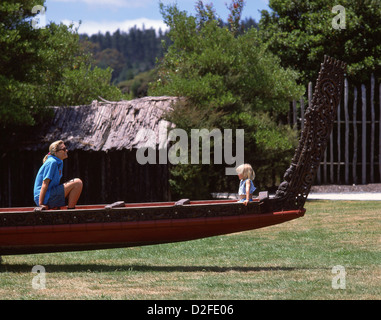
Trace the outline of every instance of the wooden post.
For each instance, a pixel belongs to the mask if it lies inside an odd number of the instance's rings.
[[[338,121],[337,128],[338,132],[337,133],[337,181],[336,181],[339,185],[341,182],[340,176],[341,158],[341,104],[340,102],[338,107],[337,114],[337,123]]]
[[[366,88],[364,84],[361,86],[362,96],[362,184],[366,184],[367,180],[366,171],[367,167],[366,169],[367,162],[366,164],[367,159],[366,154],[367,149],[366,146],[367,139],[366,132],[366,114],[367,110],[366,105]]]
[[[358,142],[357,123],[357,104],[358,92],[356,86],[354,89],[354,94],[353,113],[353,128],[354,132],[353,135],[353,151],[354,149],[353,156],[353,165],[352,169],[353,177],[353,184],[357,184],[357,151],[358,153],[357,146]]]
[[[345,78],[344,83],[344,107],[345,127],[345,184],[349,184],[349,123],[348,102],[348,82],[347,78]]]
[[[312,82],[309,82],[308,87],[308,106],[311,106],[312,102],[313,94],[313,86]]]
[[[332,132],[330,136],[330,183],[333,184],[334,182],[334,163],[333,146],[333,129]]]
[[[304,115],[305,111],[304,99],[302,97],[300,100],[301,117],[301,131],[303,131],[304,127],[304,123],[305,119]]]

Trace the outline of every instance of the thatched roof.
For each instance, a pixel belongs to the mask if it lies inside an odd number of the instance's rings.
[[[146,145],[148,139],[147,135],[141,134],[137,135],[141,129],[149,129],[156,133],[156,141],[159,141],[159,134],[171,124],[162,119],[163,114],[172,108],[171,107],[179,98],[163,96],[164,97],[147,97],[130,101],[112,102],[104,102],[94,101],[91,105],[67,107],[54,107],[54,117],[44,133],[41,143],[32,149],[38,149],[45,148],[52,142],[59,140],[63,140],[69,146],[71,150],[84,150],[103,151],[129,149],[138,148]]]

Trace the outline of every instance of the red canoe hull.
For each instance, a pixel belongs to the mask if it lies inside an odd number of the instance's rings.
[[[195,217],[175,219],[166,219],[139,221],[91,223],[63,224],[53,225],[11,226],[0,227],[0,255],[8,255],[88,250],[130,247],[148,245],[192,240],[261,228],[289,221],[304,216],[305,209],[292,211],[237,215],[231,216],[218,216],[218,211],[214,217]],[[147,204],[148,210],[155,210],[155,208],[173,208],[173,203],[160,204]],[[78,211],[95,210],[101,210],[95,206],[91,208],[84,208]],[[230,203],[234,206],[243,206],[225,200],[225,208]],[[13,209],[19,213],[21,209]],[[144,208],[144,205],[139,205],[139,208]],[[219,209],[218,205],[213,210]],[[206,201],[203,206],[207,205]]]

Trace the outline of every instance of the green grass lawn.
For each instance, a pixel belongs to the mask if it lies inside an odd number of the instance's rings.
[[[283,224],[258,230],[182,243],[112,250],[15,256],[4,256],[0,269],[0,299],[169,299],[202,300],[215,299],[243,300],[262,299],[381,299],[381,202],[312,201],[306,204],[307,213],[305,217]],[[38,275],[31,270],[36,264],[45,267],[45,289],[33,290],[32,279]],[[331,269],[335,266],[345,267],[345,289],[333,289],[332,284],[335,275]]]

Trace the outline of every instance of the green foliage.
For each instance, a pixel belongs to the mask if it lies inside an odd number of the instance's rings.
[[[168,95],[186,97],[188,103],[182,103],[175,107],[173,112],[167,116],[169,120],[188,132],[192,129],[213,128],[245,129],[245,160],[256,167],[264,163],[271,163],[273,168],[277,167],[276,163],[284,165],[284,159],[288,159],[295,145],[295,134],[276,122],[289,110],[289,102],[294,98],[299,98],[304,92],[304,88],[296,85],[297,73],[290,69],[283,69],[280,65],[280,60],[268,51],[266,45],[260,38],[257,30],[253,28],[241,34],[237,34],[236,29],[223,26],[214,17],[213,8],[201,6],[199,0],[198,7],[200,11],[197,17],[189,16],[175,6],[166,6],[161,3],[161,10],[164,20],[170,28],[169,35],[172,44],[158,67],[158,80],[152,84],[149,93],[155,95]],[[212,165],[199,169],[192,165],[183,165],[172,168],[173,179],[172,186],[177,191],[182,192],[179,196],[187,195],[200,197],[202,193],[206,197],[219,186],[224,190],[231,188],[235,191],[237,181],[232,182],[234,187],[229,186],[228,178],[224,176],[223,169]],[[257,180],[258,185],[268,179],[263,176]],[[198,174],[202,176],[203,183],[198,183]],[[234,5],[242,1],[235,1],[231,8],[236,9]]]
[[[120,82],[118,85],[122,92],[131,95],[131,98],[138,98],[142,97],[147,96],[148,92],[149,83],[154,82],[157,76],[155,71],[154,69],[149,71],[141,73],[135,76],[133,79]]]
[[[324,0],[303,1],[299,0],[269,0],[269,6],[273,12],[262,11],[262,18],[260,22],[261,35],[268,44],[271,51],[280,57],[283,66],[291,67],[301,72],[303,76],[301,80],[305,83],[315,80],[319,65],[325,53],[348,63],[348,72],[351,82],[359,84],[369,80],[371,72],[380,78],[381,74],[381,47],[380,43],[381,35],[381,2],[377,0],[363,0],[359,1],[345,0],[336,1]],[[340,12],[332,13],[332,7],[339,5],[345,8],[345,29],[334,29],[331,22]],[[336,21],[340,23],[344,21]]]
[[[118,100],[123,97],[119,89],[110,86],[111,70],[104,70],[92,67],[92,60],[90,55],[84,53],[80,45],[77,30],[62,24],[58,25],[52,23],[44,28],[34,29],[31,24],[32,8],[38,4],[43,5],[45,1],[14,1],[8,0],[0,4],[0,58],[1,62],[0,67],[0,127],[5,128],[24,125],[33,125],[44,115],[46,106],[59,105],[87,104],[100,95],[108,100]]]
[[[18,1],[4,1],[0,3],[0,104],[0,122],[2,125],[7,122],[14,120],[17,122],[30,122],[34,120],[29,111],[25,108],[33,99],[35,92],[34,88],[31,84],[35,79],[35,75],[30,71],[30,67],[40,59],[34,53],[38,48],[38,42],[37,32],[31,29],[27,20],[32,16],[31,11],[34,5],[41,5],[44,1],[25,1],[22,3]]]
[[[64,101],[68,105],[77,105],[91,102],[90,98],[97,99],[100,97],[110,100],[120,100],[122,96],[118,88],[110,85],[112,69],[108,68],[105,70],[97,67],[92,69],[91,65],[87,65],[82,63],[74,70],[64,70],[62,77],[62,82],[58,85],[56,96],[58,101]]]

